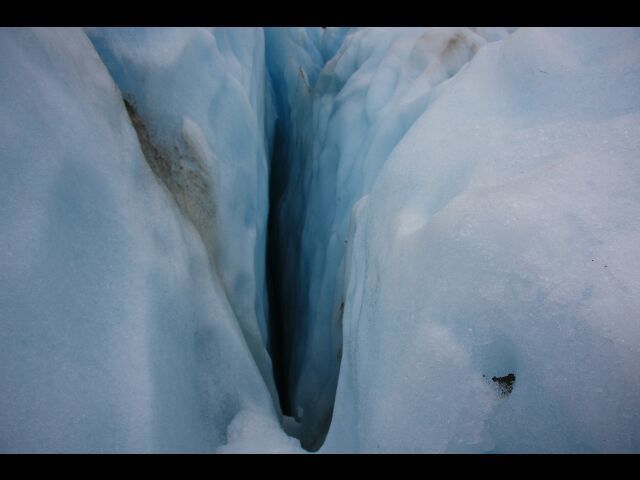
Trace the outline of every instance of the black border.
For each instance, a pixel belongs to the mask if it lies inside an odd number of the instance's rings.
[[[337,455],[315,454],[285,455],[152,455],[102,455],[88,454],[84,455],[52,454],[37,455],[25,454],[0,454],[0,468],[5,472],[11,469],[22,474],[49,474],[53,473],[78,474],[86,478],[98,473],[111,476],[134,473],[146,476],[156,472],[181,478],[193,471],[203,472],[209,477],[217,477],[222,473],[240,474],[253,473],[261,477],[268,475],[305,477],[312,476],[321,476],[326,480],[347,472],[361,478],[370,472],[377,475],[391,475],[402,478],[412,477],[415,472],[421,477],[462,472],[474,475],[485,474],[502,478],[516,478],[533,475],[565,474],[573,476],[581,474],[611,476],[633,471],[638,465],[639,456],[635,454],[600,454],[596,455],[574,454],[544,454],[460,455],[456,454],[430,455],[407,454],[401,455]]]
[[[294,25],[317,26],[442,26],[465,25],[483,26],[508,25],[533,26],[640,26],[640,16],[630,2],[610,1],[605,4],[590,2],[572,4],[539,0],[535,2],[456,2],[451,0],[435,2],[421,0],[368,1],[328,0],[275,2],[271,1],[227,1],[191,2],[182,0],[178,3],[158,0],[151,2],[112,0],[98,3],[54,2],[18,2],[4,6],[0,21],[3,26],[156,26],[164,25],[185,26],[290,26]]]

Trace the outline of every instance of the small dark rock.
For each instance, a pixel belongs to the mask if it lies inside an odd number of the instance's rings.
[[[492,381],[498,384],[502,396],[505,397],[512,393],[514,383],[516,378],[514,373],[509,373],[508,375],[501,377],[496,376],[492,377]]]

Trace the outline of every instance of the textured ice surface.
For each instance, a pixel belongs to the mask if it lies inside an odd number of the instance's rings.
[[[252,357],[220,279],[213,273],[199,234],[146,163],[119,92],[87,36],[79,29],[0,29],[0,149],[3,169],[0,184],[0,452],[82,452],[213,451],[231,438],[238,438],[268,430],[279,421],[269,392]],[[264,444],[252,443],[252,448],[264,451],[292,448],[293,442],[282,433]],[[175,45],[157,52],[153,61],[167,66],[181,50]],[[242,420],[245,410],[259,420],[260,428],[247,431]],[[184,121],[185,131],[197,131],[197,125]]]
[[[330,61],[318,53],[315,31],[273,29],[267,32],[269,66],[283,122],[279,125],[286,139],[283,155],[274,158],[274,172],[281,168],[286,171],[286,186],[278,203],[272,206],[278,219],[281,272],[279,283],[288,285],[284,311],[292,332],[290,370],[293,414],[303,418],[303,439],[308,447],[318,446],[330,420],[342,349],[341,326],[345,297],[342,267],[343,256],[348,243],[348,226],[352,208],[356,201],[369,191],[392,150],[437,95],[440,86],[463,67],[487,41],[483,36],[470,29],[376,28],[339,32],[344,40]]]
[[[273,118],[269,83],[266,74],[263,30],[256,28],[107,28],[88,30],[89,36],[124,96],[146,127],[151,141],[164,157],[166,166],[161,175],[186,215],[195,226],[204,242],[212,267],[217,273],[258,365],[275,398],[271,363],[265,347],[268,343],[266,286],[265,269],[266,227],[268,211],[268,162]]]
[[[322,452],[623,452],[640,450],[640,187],[640,30],[635,29],[275,28],[271,29],[13,29],[0,29],[0,344],[0,451],[148,452],[300,452],[298,435],[308,447]],[[267,346],[269,338],[264,260],[270,169],[276,273],[283,318],[292,411],[279,415]]]
[[[368,190],[353,208],[347,243],[343,341],[344,347],[333,420],[323,451],[482,452],[622,452],[640,449],[640,274],[640,32],[636,29],[521,29],[499,42],[485,45],[456,76],[440,87],[439,93],[400,140]],[[510,394],[493,377],[515,376]],[[346,170],[342,155],[331,173]],[[358,170],[358,177],[366,179],[370,172]]]

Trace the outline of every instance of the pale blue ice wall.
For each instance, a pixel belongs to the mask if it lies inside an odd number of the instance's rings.
[[[257,363],[275,399],[276,395],[270,358],[265,347],[269,343],[268,313],[265,268],[269,173],[269,162],[274,114],[269,83],[265,66],[264,33],[261,28],[100,28],[88,30],[88,34],[123,95],[133,106],[147,127],[152,143],[163,153],[169,166],[165,178],[186,215],[197,228],[207,249],[212,267],[219,276],[232,307]]]
[[[352,206],[369,191],[389,154],[436,94],[439,85],[457,72],[488,40],[505,36],[509,32],[502,30],[374,28],[370,29],[268,29],[267,57],[282,120],[278,127],[285,144],[283,155],[273,161],[285,164],[286,186],[277,204],[271,206],[278,223],[281,268],[279,282],[288,286],[283,298],[285,319],[292,331],[290,369],[292,414],[303,420],[303,439],[308,447],[318,447],[329,424],[342,352],[342,311],[345,303],[343,258],[348,241],[348,229]]]
[[[428,95],[425,110],[401,137],[350,214],[344,282],[343,353],[332,425],[322,451],[357,452],[637,452],[640,448],[640,174],[640,29],[520,29],[501,41],[483,45],[463,68]],[[341,156],[337,176],[354,168],[353,182],[366,183],[380,157],[369,153],[365,169],[358,171],[358,157]],[[402,46],[414,52],[388,74],[390,79],[418,64],[433,42]],[[389,123],[408,104],[395,98],[382,113]],[[512,393],[502,392],[492,378],[515,374]],[[366,106],[380,105],[374,92],[375,76],[367,93]],[[415,87],[427,89],[428,74]]]
[[[292,410],[302,421],[302,442],[316,449],[331,419],[324,452],[561,452],[639,451],[640,361],[640,256],[640,196],[640,37],[638,29],[519,29],[427,29],[356,29],[348,33],[332,57],[320,54],[324,32],[310,29],[268,30],[267,57],[282,118],[283,158],[286,180],[280,200],[273,206],[280,237],[280,282],[289,286],[283,297],[285,315],[292,328],[290,374]],[[506,395],[491,378],[515,374],[512,393]],[[338,387],[332,416],[334,387]]]
[[[208,68],[214,42],[209,31],[140,31],[131,45],[126,34],[109,33],[128,56],[143,50],[147,71],[136,70],[136,64],[123,64],[133,80],[142,79],[147,89],[137,90],[141,115],[155,115],[149,123],[151,133],[164,128],[165,139],[187,152],[184,168],[194,174],[176,179],[170,192],[149,168],[119,91],[89,39],[81,29],[0,29],[0,219],[0,452],[211,452],[219,448],[228,451],[299,451],[296,440],[283,434],[274,402],[245,338],[247,331],[260,335],[259,322],[264,324],[261,246],[266,210],[266,134],[262,131],[264,79],[259,54],[261,31],[219,33],[220,50],[236,49],[217,65],[225,74]],[[197,216],[200,197],[184,190],[181,204],[175,200],[176,188],[197,186],[203,170],[215,180],[216,219],[233,217],[219,224],[215,236],[225,249],[234,244],[241,252],[212,262]],[[238,287],[246,289],[241,304],[233,294]],[[238,321],[243,311],[245,323],[243,332]],[[213,77],[197,75],[203,69]],[[240,150],[246,155],[227,156]]]

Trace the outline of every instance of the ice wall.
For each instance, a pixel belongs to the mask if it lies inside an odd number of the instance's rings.
[[[365,98],[369,108],[356,113],[336,151],[319,163],[337,183],[323,189],[347,196],[344,179],[353,171],[349,187],[364,194],[349,212],[351,229],[335,228],[337,244],[346,241],[344,289],[343,340],[344,350],[331,428],[322,452],[624,452],[640,450],[640,295],[640,156],[640,31],[636,29],[534,29],[520,29],[504,40],[482,46],[474,58],[451,79],[442,83],[408,131],[399,124],[390,130],[399,140],[392,151],[383,145],[367,158],[366,169],[358,169],[357,154],[346,156],[348,142],[358,131],[367,131],[369,115],[385,96],[375,94],[375,75]],[[383,116],[393,125],[405,102],[394,99]],[[415,64],[410,56],[389,74],[387,84]],[[371,169],[380,171],[370,184]]]
[[[268,197],[269,160],[274,116],[270,88],[265,67],[264,32],[258,28],[101,28],[88,30],[89,36],[129,105],[129,109],[145,132],[153,149],[147,157],[159,157],[156,171],[172,193],[185,215],[197,229],[207,250],[211,266],[217,273],[255,359],[273,395],[277,399],[270,358],[266,349],[269,339],[265,268],[266,230],[269,206]]]
[[[200,227],[175,197],[175,187],[192,183],[163,184],[147,163],[140,144],[119,91],[85,33],[78,29],[0,29],[0,154],[3,167],[0,188],[0,452],[210,452],[215,450],[298,451],[297,442],[283,434],[269,390],[253,359],[226,286],[211,263]],[[127,63],[128,74],[144,76],[148,90],[137,106],[143,119],[154,107],[170,113],[147,125],[150,130],[166,128],[167,140],[188,153],[184,165],[210,174],[212,153],[220,154],[218,174],[229,173],[223,147],[208,147],[205,126],[226,132],[220,142],[247,143],[247,175],[244,193],[234,191],[214,206],[218,216],[226,219],[224,210],[247,198],[240,221],[224,224],[226,234],[260,238],[257,217],[266,210],[256,178],[264,173],[261,124],[244,124],[248,116],[219,119],[215,116],[260,105],[259,92],[264,80],[247,71],[239,80],[256,85],[253,100],[243,98],[240,87],[229,78],[220,87],[233,106],[195,101],[188,86],[178,82],[179,69],[171,68],[177,91],[166,88],[166,78],[155,79],[156,69],[141,73]],[[207,56],[191,44],[209,41],[206,32],[172,33],[182,42],[161,42],[166,32],[142,32],[131,48],[144,48],[146,38],[157,47],[146,52],[164,74],[169,66],[188,66],[181,54],[199,61]],[[219,269],[251,270],[259,247],[248,248],[244,237],[235,239],[239,248],[247,248],[249,265],[215,264]],[[251,290],[259,271],[246,279],[247,300],[259,312],[263,301]],[[194,108],[186,119],[171,115],[186,105]],[[221,185],[227,189],[238,188],[238,179],[232,175]],[[197,86],[205,80],[192,71],[188,76]],[[147,98],[161,98],[165,102],[145,103]],[[233,135],[237,121],[245,129]],[[259,44],[260,32],[248,36]]]
[[[289,334],[289,378],[292,412],[303,424],[302,443],[313,449],[320,445],[330,421],[342,349],[342,321],[346,298],[342,261],[349,241],[348,228],[353,204],[370,190],[389,155],[416,119],[428,108],[443,83],[461,69],[488,40],[507,36],[508,30],[435,29],[367,28],[351,30],[267,30],[267,58],[278,102],[280,117],[277,133],[284,138],[282,147],[274,157],[274,173],[281,167],[284,179],[281,196],[271,203],[277,223],[280,268],[277,283],[288,286],[281,296],[283,314]],[[324,52],[318,45],[331,45]]]

